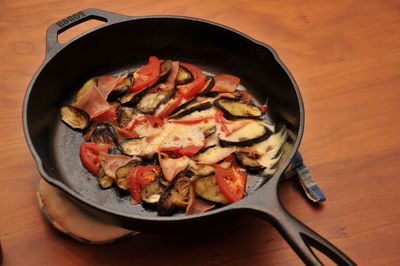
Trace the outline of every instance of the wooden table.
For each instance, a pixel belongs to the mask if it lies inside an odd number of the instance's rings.
[[[348,1],[232,1],[191,0],[183,1],[88,1],[2,0],[0,12],[0,156],[2,185],[0,189],[0,237],[5,257],[4,265],[113,265],[169,264],[174,265],[297,265],[302,263],[272,226],[254,217],[244,214],[231,221],[215,225],[207,231],[172,235],[143,234],[114,244],[99,246],[83,245],[52,229],[39,212],[35,193],[40,177],[24,139],[21,118],[22,100],[29,81],[43,60],[45,52],[45,32],[48,26],[62,18],[85,8],[94,7],[134,16],[157,14],[166,14],[192,16],[214,21],[232,27],[274,47],[299,84],[306,107],[306,126],[301,151],[308,165],[328,200],[319,208],[315,208],[305,200],[296,182],[284,182],[281,187],[282,201],[290,212],[343,250],[360,265],[393,265],[400,262],[400,207],[400,136],[400,1],[385,1],[354,0]],[[78,33],[78,29],[71,29],[61,37],[65,40]],[[79,29],[87,29],[95,25],[89,23]]]

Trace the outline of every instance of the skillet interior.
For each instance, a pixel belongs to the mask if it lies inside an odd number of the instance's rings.
[[[71,103],[76,92],[87,79],[97,75],[117,72],[135,68],[139,65],[144,64],[150,55],[182,61],[199,65],[203,69],[212,73],[229,73],[240,77],[244,86],[261,102],[265,102],[267,94],[269,98],[269,107],[276,120],[286,124],[292,131],[293,142],[286,145],[288,150],[292,149],[300,127],[300,107],[294,86],[288,75],[276,60],[273,53],[264,46],[228,29],[212,24],[190,19],[167,17],[146,17],[106,26],[87,34],[72,42],[46,62],[28,89],[25,113],[27,136],[41,161],[45,175],[64,184],[88,202],[104,210],[117,212],[126,216],[136,216],[149,217],[156,216],[156,212],[148,212],[139,205],[130,205],[128,197],[122,198],[117,196],[114,190],[100,190],[96,180],[81,164],[78,154],[82,139],[81,134],[70,129],[59,120],[59,110],[61,106]],[[246,190],[250,192],[258,189],[263,183],[255,182]]]

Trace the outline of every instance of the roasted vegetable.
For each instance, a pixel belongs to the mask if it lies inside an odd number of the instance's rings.
[[[129,191],[129,185],[128,178],[130,173],[133,168],[141,165],[143,163],[139,160],[133,160],[121,167],[116,170],[116,178],[115,180],[118,187],[119,188],[126,191]]]
[[[80,97],[84,95],[88,90],[95,86],[97,86],[97,80],[93,78],[85,82],[85,83],[80,89],[77,93],[75,99],[77,101],[78,101]]]
[[[212,165],[224,159],[237,150],[236,149],[235,147],[222,147],[215,145],[201,149],[199,152],[193,159],[199,163],[200,164]]]
[[[156,182],[151,183],[144,188],[141,192],[141,197],[144,204],[150,206],[155,206],[157,205],[159,201],[161,196],[165,190],[165,186],[161,183],[158,181],[154,181]]]
[[[136,156],[148,158],[151,158],[156,154],[158,146],[152,145],[147,142],[145,137],[140,138],[126,139],[120,143],[120,146],[124,154],[132,156]]]
[[[160,72],[158,82],[161,82],[165,80],[168,76],[171,70],[172,66],[172,61],[170,60],[165,60],[161,63],[160,68]]]
[[[197,112],[203,111],[209,109],[213,107],[213,104],[210,102],[206,102],[191,106],[190,107],[190,108],[183,110],[170,117],[171,118],[175,119],[184,117],[194,112],[199,111]]]
[[[245,168],[251,171],[260,171],[264,169],[265,169],[265,167],[260,165],[257,159],[258,156],[250,156],[250,154],[248,153],[242,152],[238,152],[237,151],[236,156],[240,165]]]
[[[253,121],[235,132],[228,136],[224,134],[219,134],[220,143],[222,147],[231,146],[239,146],[241,147],[246,146],[250,146],[254,144],[258,143],[268,138],[272,133],[264,123],[260,121]]]
[[[215,81],[213,77],[207,77],[205,85],[201,91],[199,93],[200,96],[203,96],[207,95],[214,86],[215,85]]]
[[[180,85],[189,83],[189,82],[193,81],[193,77],[189,70],[182,66],[179,66],[178,75],[177,73],[176,81],[176,85]]]
[[[102,143],[116,145],[118,142],[118,137],[114,128],[111,124],[107,123],[98,123],[95,127],[95,128],[90,137],[90,141],[97,143]]]
[[[157,108],[161,103],[165,103],[173,94],[174,92],[173,90],[169,91],[164,90],[160,89],[153,88],[147,92],[139,101],[136,105],[136,109],[145,114],[153,114]]]
[[[135,107],[138,102],[146,95],[149,90],[150,89],[146,89],[139,91],[135,92],[131,92],[127,94],[126,94],[119,99],[120,103],[124,106],[133,107]]]
[[[112,90],[109,94],[107,98],[107,101],[115,101],[127,91],[132,84],[133,82],[133,76],[134,75],[130,74]]]
[[[190,197],[190,188],[191,186],[190,175],[188,175],[189,171],[183,171],[173,182],[170,186],[167,187],[163,194],[162,194],[158,203],[158,215],[165,216],[172,215],[175,209],[185,209],[189,203]]]
[[[212,175],[215,173],[215,167],[207,165],[192,165],[187,169],[193,172],[195,176],[199,177],[203,177],[207,176]]]
[[[224,115],[227,119],[231,119],[250,118],[256,119],[263,115],[263,113],[260,108],[255,105],[251,104],[253,103],[245,102],[240,100],[225,98],[221,98],[214,101],[214,105],[218,108],[223,111]]]
[[[82,130],[86,128],[88,124],[90,119],[89,115],[85,112],[81,110],[71,106],[65,106],[61,108],[61,119],[69,126],[74,129],[78,129]]]
[[[104,170],[101,167],[98,173],[98,180],[99,184],[103,189],[107,189],[113,186],[114,182],[114,180],[106,175],[105,174]]]
[[[132,119],[134,115],[138,114],[138,112],[135,108],[131,107],[119,106],[117,110],[117,121],[120,127],[122,128],[126,126]]]
[[[199,178],[194,181],[194,187],[196,195],[197,195],[207,200],[215,202],[224,204],[228,204],[229,202],[221,192],[216,182],[216,180],[215,175],[210,175],[208,176]]]

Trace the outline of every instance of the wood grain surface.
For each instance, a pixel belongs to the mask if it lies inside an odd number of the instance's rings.
[[[233,1],[190,0],[182,1],[118,1],[0,0],[0,163],[2,184],[0,188],[0,237],[4,255],[3,265],[192,265],[300,265],[301,261],[271,225],[252,216],[244,214],[211,226],[208,230],[184,234],[144,234],[109,245],[95,246],[81,244],[54,230],[40,214],[34,193],[40,177],[24,139],[21,115],[23,97],[29,82],[44,58],[46,29],[61,18],[86,8],[93,7],[133,16],[164,14],[192,16],[214,21],[232,27],[274,47],[297,81],[304,99],[306,112],[305,135],[300,149],[307,164],[328,199],[318,209],[305,200],[296,182],[291,181],[283,183],[280,190],[283,203],[291,213],[332,242],[361,265],[400,265],[400,233],[400,136],[400,4],[399,0],[299,1]],[[90,23],[68,30],[62,37],[63,41],[95,25]]]

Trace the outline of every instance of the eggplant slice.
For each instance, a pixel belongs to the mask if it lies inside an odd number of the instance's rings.
[[[199,178],[194,181],[194,187],[196,195],[197,195],[204,199],[214,202],[224,204],[228,204],[229,202],[222,193],[219,188],[214,175],[210,175],[208,176]]]
[[[205,85],[201,91],[200,91],[198,95],[201,96],[205,96],[215,85],[215,81],[213,77],[209,76],[210,77],[207,77]]]
[[[213,106],[212,102],[208,101],[210,102],[206,102],[194,105],[195,106],[190,106],[190,108],[183,110],[170,117],[171,118],[175,119],[184,117],[192,113],[197,111],[200,112],[212,108]]]
[[[111,124],[107,123],[97,123],[90,137],[90,141],[97,143],[102,143],[116,145],[118,144],[118,137],[116,132],[114,128]]]
[[[131,73],[111,91],[107,98],[107,101],[111,102],[115,101],[120,97],[132,86],[133,82],[133,74]]]
[[[176,85],[181,85],[186,84],[193,81],[194,80],[193,76],[189,70],[182,66],[179,66],[179,67],[176,79],[175,81]]]
[[[120,189],[127,191],[129,191],[129,180],[128,180],[131,170],[136,167],[141,165],[143,163],[139,160],[132,160],[125,165],[121,167],[116,170],[116,178],[115,180],[118,187]]]
[[[191,184],[190,175],[188,175],[188,171],[183,171],[175,178],[171,185],[167,187],[163,194],[161,196],[159,200],[157,208],[159,216],[168,216],[173,214],[176,209],[185,209],[189,203],[190,197],[190,190]]]
[[[158,82],[163,82],[168,76],[172,68],[172,61],[170,60],[165,60],[161,63],[160,68],[159,77]]]
[[[142,157],[150,159],[157,153],[157,149],[158,147],[147,142],[146,137],[140,137],[142,138],[137,138],[127,139],[120,143],[120,146],[124,154],[131,156],[135,156]]]
[[[174,90],[168,91],[160,89],[152,88],[146,91],[148,92],[140,99],[136,105],[136,109],[145,114],[153,114],[160,104],[167,102],[172,95],[174,94]]]
[[[114,183],[114,180],[106,175],[103,169],[104,168],[100,168],[100,169],[97,175],[98,180],[99,184],[102,189],[107,189],[112,187]]]
[[[215,101],[214,100],[214,105],[222,111],[227,119],[239,119],[243,118],[258,119],[259,117],[263,115],[263,113],[260,108],[255,105],[251,103],[242,101],[241,100],[226,98],[220,98]]]
[[[198,178],[203,177],[215,174],[215,167],[207,165],[199,165],[195,164],[191,166],[187,169],[193,172],[195,176],[200,177]]]
[[[238,152],[234,154],[236,154],[236,157],[240,165],[248,170],[253,172],[257,172],[265,169],[266,167],[260,165],[256,158],[252,158],[248,153],[242,152]]]
[[[89,115],[85,112],[81,110],[71,106],[65,106],[61,108],[61,120],[67,124],[69,126],[74,129],[77,129],[82,130],[86,128],[90,120],[90,119]]]
[[[231,146],[240,146],[238,147],[250,146],[260,142],[270,137],[272,132],[264,123],[260,121],[254,121],[240,129],[228,136],[224,136],[220,133],[218,136],[220,140],[220,144],[222,147]]]
[[[162,194],[163,194],[165,190],[165,186],[158,180],[154,182],[149,184],[141,191],[141,195],[142,201],[146,206],[153,207],[157,206]]]
[[[124,127],[132,120],[133,116],[139,113],[136,109],[132,107],[120,106],[117,109],[117,121],[118,125],[122,128]]]
[[[224,159],[234,152],[236,150],[235,147],[223,147],[215,145],[211,146],[209,146],[204,148],[198,152],[198,154],[192,158],[200,164],[211,165],[212,165]]]

